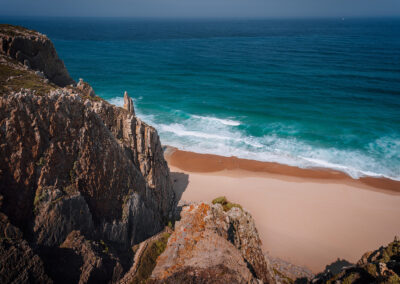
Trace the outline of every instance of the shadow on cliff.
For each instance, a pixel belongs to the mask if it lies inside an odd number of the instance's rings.
[[[170,175],[171,179],[173,183],[173,189],[175,193],[176,197],[176,199],[178,202],[181,198],[189,183],[189,175],[179,172],[171,172]]]

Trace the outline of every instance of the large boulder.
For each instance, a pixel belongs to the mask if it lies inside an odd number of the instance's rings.
[[[176,223],[174,232],[169,239],[166,249],[157,260],[157,264],[149,280],[150,283],[256,283],[260,281],[267,283],[275,283],[273,273],[260,248],[261,242],[250,214],[239,208],[233,208],[225,212],[220,204],[213,205],[205,203],[199,203],[183,207],[181,214],[181,220]]]

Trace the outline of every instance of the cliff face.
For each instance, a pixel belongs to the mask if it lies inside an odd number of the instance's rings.
[[[23,282],[67,282],[71,279],[82,282],[116,282],[131,265],[132,257],[132,246],[161,231],[171,217],[171,213],[176,204],[168,167],[165,161],[157,132],[134,115],[132,100],[126,95],[127,109],[114,106],[97,97],[90,85],[82,81],[76,86],[58,87],[73,83],[49,39],[41,34],[21,28],[7,25],[0,25],[0,196],[0,212],[5,225],[1,227],[0,249],[2,253],[0,257],[2,284],[19,279]],[[6,275],[13,266],[20,267],[21,273]],[[65,266],[61,270],[52,264],[63,260]],[[18,238],[10,236],[10,228],[17,232]]]
[[[41,71],[50,81],[57,85],[62,87],[74,83],[63,63],[59,58],[53,45],[47,37],[37,32],[25,29],[26,28],[2,24],[0,27],[0,52],[18,61],[32,69]]]
[[[101,100],[97,101],[84,100],[72,90],[59,90],[45,96],[38,96],[28,91],[3,95],[0,99],[0,120],[1,126],[0,139],[1,179],[1,193],[4,197],[4,211],[14,223],[23,228],[39,242],[48,245],[60,245],[71,230],[78,230],[116,243],[132,245],[161,230],[174,203],[174,198],[167,165],[163,159],[161,146],[156,131],[125,110],[117,108]],[[29,230],[32,220],[35,226]]]

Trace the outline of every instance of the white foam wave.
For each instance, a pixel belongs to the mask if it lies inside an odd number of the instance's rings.
[[[392,177],[382,174],[377,173],[370,171],[357,169],[353,167],[340,164],[332,163],[322,160],[310,158],[302,157],[306,160],[312,163],[313,167],[319,167],[323,168],[332,169],[344,172],[351,176],[352,178],[357,179],[363,176],[380,177],[388,178],[390,179],[399,180],[400,182],[400,178]]]
[[[201,132],[195,131],[185,130],[184,126],[180,124],[174,124],[168,125],[160,124],[159,127],[161,131],[174,133],[178,136],[189,136],[198,138],[215,139],[222,140],[231,139],[228,137],[218,135]]]
[[[400,180],[400,173],[388,168],[375,159],[357,151],[351,150],[342,150],[331,148],[320,148],[306,144],[294,138],[282,138],[275,135],[267,135],[263,137],[244,137],[236,132],[222,132],[222,135],[218,134],[211,134],[217,132],[195,131],[186,129],[184,125],[180,124],[166,125],[159,125],[160,135],[164,143],[172,145],[185,150],[201,153],[217,154],[223,156],[236,156],[240,158],[244,158],[270,162],[275,162],[303,168],[326,168],[333,169],[347,173],[351,177],[356,179],[364,176],[383,177],[396,180]]]
[[[114,97],[110,99],[107,99],[108,102],[119,107],[123,107],[124,103],[124,98],[122,97]],[[138,98],[134,97],[132,99],[134,103],[138,102],[139,101],[144,97],[140,96]]]
[[[225,125],[232,126],[238,126],[242,124],[238,121],[233,120],[229,119],[224,119],[212,117],[202,116],[194,115],[191,117],[203,120],[206,120],[218,122]]]
[[[400,170],[386,161],[393,161],[400,156],[400,137],[381,137],[365,147],[369,148],[365,151],[350,149],[326,148],[308,144],[293,137],[280,137],[275,130],[282,129],[282,125],[268,125],[269,134],[262,137],[250,136],[238,128],[241,122],[233,120],[206,116],[190,115],[181,111],[176,111],[176,116],[157,114],[144,114],[136,105],[136,113],[144,121],[153,126],[158,130],[162,143],[177,147],[189,151],[213,154],[224,156],[235,156],[248,159],[285,164],[302,168],[326,168],[338,170],[346,173],[353,178],[358,178],[363,176],[384,177],[400,181]],[[123,97],[118,97],[108,101],[118,106],[123,106]],[[388,159],[383,162],[382,156]]]
[[[119,107],[123,107],[124,103],[124,101],[123,97],[116,97],[106,100],[111,104],[115,105]]]

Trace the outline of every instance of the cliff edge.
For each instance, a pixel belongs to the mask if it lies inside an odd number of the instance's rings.
[[[44,269],[32,274],[25,265],[16,265],[20,271],[14,275],[28,275],[27,281],[40,282],[44,279],[68,279],[72,275],[81,282],[85,273],[87,279],[100,279],[105,282],[120,278],[130,265],[132,246],[163,230],[176,204],[168,167],[164,159],[160,141],[155,129],[134,116],[132,100],[127,96],[130,108],[126,109],[113,106],[95,95],[91,86],[81,80],[76,86],[55,51],[54,47],[48,38],[36,32],[8,25],[0,25],[0,192],[2,217],[4,222],[0,246],[3,252],[0,258],[2,263],[1,282],[8,283],[12,276],[6,270],[12,257],[17,262],[26,257],[38,260],[34,263],[42,263]],[[97,258],[114,265],[98,268],[107,270],[106,276],[89,276],[97,271],[93,268],[77,276],[78,270],[68,263],[69,268],[60,272],[52,264],[56,259],[84,258],[89,256],[89,261]],[[32,252],[10,250],[10,245],[30,247]],[[10,237],[10,228],[17,232],[18,238]],[[79,237],[70,235],[74,232],[79,232]]]
[[[92,87],[81,79],[77,84],[72,80],[49,39],[40,33],[9,25],[0,25],[0,253],[0,283],[127,283],[164,282],[163,272],[167,270],[173,283],[193,282],[213,283],[218,280],[220,272],[225,274],[224,279],[233,283],[262,282],[274,282],[272,274],[260,248],[261,242],[250,215],[243,210],[226,213],[220,205],[194,204],[180,212],[177,202],[157,131],[136,117],[133,102],[127,93],[124,94],[124,108],[114,106],[97,96]],[[181,243],[190,251],[188,260],[195,264],[175,271],[170,270],[167,258],[173,263],[183,260],[174,258],[177,244],[186,240],[180,237],[180,232],[191,227],[191,237],[199,239],[199,245]],[[211,264],[207,264],[216,250],[221,253]],[[193,269],[204,278],[191,277]],[[195,225],[204,221],[207,227]]]
[[[44,35],[38,32],[26,29],[22,27],[4,24],[0,24],[0,53],[5,55],[18,61],[31,69],[40,71],[53,83],[59,86],[63,87],[74,83],[63,63],[59,58],[55,49],[51,41]]]

